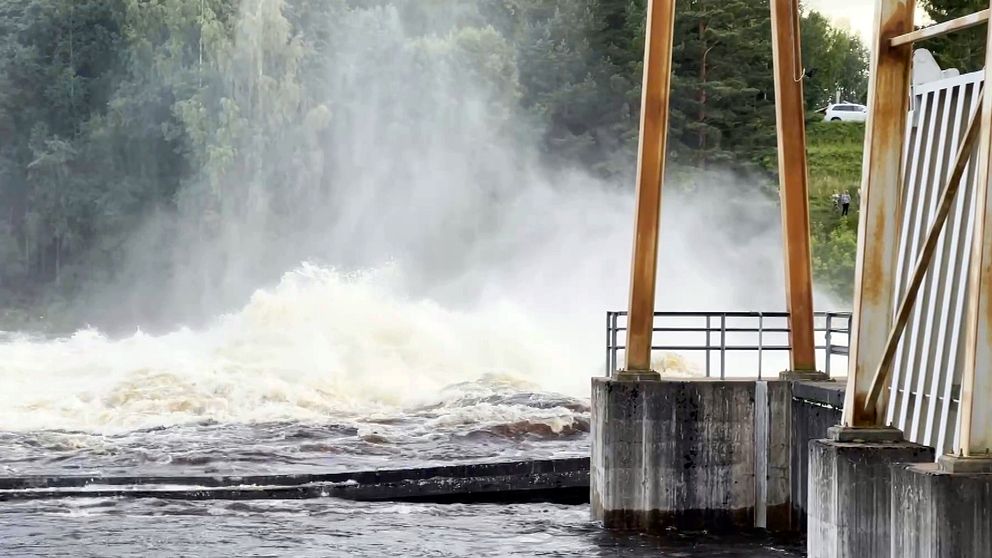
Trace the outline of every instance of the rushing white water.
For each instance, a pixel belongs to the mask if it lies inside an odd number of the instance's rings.
[[[202,331],[182,330],[158,337],[139,333],[116,341],[90,329],[53,341],[16,337],[0,345],[0,429],[28,430],[52,428],[109,431],[211,420],[222,422],[321,421],[349,415],[400,414],[403,410],[464,396],[470,389],[558,390],[581,394],[589,379],[590,363],[515,307],[506,303],[468,313],[449,310],[427,300],[410,300],[394,292],[390,271],[347,275],[308,265],[289,273],[271,290],[258,290],[243,310],[224,316]],[[471,411],[479,421],[513,422],[510,409],[493,407]]]
[[[132,318],[149,315],[198,325],[161,333],[111,337],[91,328],[57,340],[13,334],[0,341],[0,431],[59,429],[104,433],[211,421],[230,425],[279,421],[358,425],[365,434],[369,424],[421,413],[417,428],[443,428],[455,425],[538,423],[558,433],[576,424],[576,412],[559,404],[522,405],[509,400],[488,401],[485,395],[542,392],[587,397],[590,377],[603,371],[603,313],[625,306],[633,208],[632,189],[598,180],[580,171],[543,168],[537,144],[513,106],[516,75],[479,64],[478,55],[507,46],[490,28],[446,29],[426,36],[408,31],[395,8],[351,6],[327,22],[334,47],[326,62],[326,98],[312,99],[312,111],[293,106],[306,116],[286,129],[268,164],[305,156],[284,184],[234,176],[218,182],[225,198],[240,199],[248,189],[252,203],[207,214],[195,207],[152,221],[133,236],[132,255],[119,283],[88,299],[95,313]],[[693,194],[666,184],[658,307],[679,310],[780,309],[782,304],[777,207],[758,187],[712,172]],[[283,29],[279,2],[250,0],[232,49],[251,53],[266,48],[267,31]],[[245,89],[299,79],[293,72],[271,76],[245,74]],[[191,200],[217,185],[189,185]],[[246,117],[268,123],[268,115],[245,111]],[[444,411],[422,414],[433,405]]]

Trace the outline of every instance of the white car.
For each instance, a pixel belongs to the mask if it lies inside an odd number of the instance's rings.
[[[826,108],[824,121],[838,121],[865,122],[867,117],[867,107],[863,105],[851,103],[839,103],[830,105]]]

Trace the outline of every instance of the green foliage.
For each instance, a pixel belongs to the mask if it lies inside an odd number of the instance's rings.
[[[522,95],[521,104],[546,128],[545,142],[549,156],[559,161],[584,161],[595,171],[604,176],[615,175],[632,164],[639,106],[640,60],[643,44],[643,1],[592,0],[587,2],[564,0],[537,0],[515,3],[519,19],[515,31]]]
[[[809,109],[819,109],[834,101],[839,92],[842,101],[865,103],[867,95],[869,52],[858,36],[849,31],[833,28],[825,17],[817,12],[809,12],[801,21],[801,33],[803,62],[807,72],[807,77],[804,82],[804,90],[806,105]]]
[[[852,297],[857,238],[858,208],[858,192],[861,180],[864,132],[864,125],[859,123],[838,123],[818,121],[807,124],[807,145],[810,185],[810,211],[814,277],[818,285],[842,301],[850,301]],[[834,205],[833,196],[846,191],[850,193],[852,200],[849,216],[842,216]]]
[[[987,28],[983,25],[928,40],[923,47],[931,51],[941,68],[956,68],[963,73],[979,70],[984,66],[986,36]],[[990,7],[984,0],[921,0],[921,5],[929,17],[935,22],[941,22],[971,14]]]
[[[260,210],[290,212],[318,183],[323,167],[348,158],[324,151],[337,121],[353,118],[352,109],[333,95],[348,84],[330,83],[324,69],[350,35],[381,32],[375,25],[349,30],[338,16],[364,3],[350,0],[0,0],[0,246],[0,306],[5,317],[57,315],[86,284],[109,282],[130,275],[148,277],[178,275],[151,252],[138,262],[125,259],[129,243],[144,233],[141,225],[164,214],[188,215],[189,223],[161,230],[166,237],[141,240],[161,251],[233,233],[222,228],[227,216],[237,215],[253,234],[279,236],[283,231]],[[577,166],[614,182],[633,173],[640,105],[645,0],[378,0],[366,4],[393,8],[411,37],[375,36],[410,61],[410,73],[425,56],[446,57],[452,72],[435,79],[477,85],[487,92],[487,126],[494,134],[513,133],[506,125],[524,115],[541,136],[546,164]],[[677,4],[670,142],[672,172],[717,165],[770,179],[775,141],[768,2],[757,0],[685,0]],[[864,95],[865,48],[851,35],[831,28],[817,13],[803,17],[806,65],[817,70],[806,82],[808,108],[817,108],[839,88],[851,101]],[[815,203],[858,163],[854,138],[831,138],[841,127],[811,128],[810,153]],[[819,276],[844,291],[844,256],[846,221],[822,210],[813,217]],[[430,91],[401,91],[404,76],[378,76],[380,50],[355,63],[354,71],[388,80],[393,90],[439,104]],[[396,122],[397,132],[417,138],[416,118]],[[458,118],[460,106],[450,106],[450,118]],[[463,141],[483,143],[485,138],[465,137]]]
[[[506,1],[525,23],[516,34],[524,106],[530,108],[547,127],[546,142],[550,154],[587,163],[604,176],[623,174],[633,167],[639,114],[645,6],[644,0],[531,0]],[[697,167],[718,164],[745,171],[761,168],[760,161],[775,154],[775,124],[769,4],[756,0],[689,0],[677,3],[669,139],[671,160],[677,165]],[[812,11],[802,19],[805,65],[816,70],[804,81],[809,109],[823,107],[839,89],[847,100],[863,100],[867,86],[867,50],[855,35],[832,28],[824,17]]]
[[[815,279],[818,285],[827,287],[828,291],[843,301],[850,302],[853,291],[853,279],[855,271],[855,256],[857,248],[857,231],[856,226],[840,226],[829,231],[824,236],[818,235],[814,237],[813,252],[813,270]],[[845,219],[845,224],[855,222],[851,219]]]
[[[0,225],[0,243],[7,258],[0,262],[0,286],[34,291],[39,283],[61,284],[68,257],[83,250],[96,234],[97,200],[105,200],[112,209],[121,201],[110,193],[115,188],[99,161],[90,160],[92,117],[107,104],[114,91],[122,42],[118,4],[99,0],[61,1],[34,0],[0,3],[0,132],[5,140],[0,146],[0,206],[5,209]]]
[[[855,188],[860,184],[865,127],[864,123],[842,122],[826,122],[818,120],[807,124],[806,129],[808,159],[811,177],[814,181],[821,180],[834,180],[844,183],[844,187]]]
[[[697,0],[684,3],[682,12],[676,20],[676,35],[678,39],[675,52],[672,103],[673,127],[671,131],[676,159],[688,164],[704,167],[715,162],[737,166],[747,165],[761,154],[775,148],[774,94],[769,10],[767,4],[748,0],[723,1]]]

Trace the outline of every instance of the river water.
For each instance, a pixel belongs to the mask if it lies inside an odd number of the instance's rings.
[[[78,557],[226,556],[367,557],[390,556],[573,556],[768,557],[801,556],[799,545],[754,536],[718,538],[702,534],[673,533],[663,538],[608,533],[591,521],[589,507],[542,504],[496,505],[365,503],[329,499],[253,501],[188,501],[118,498],[82,498],[0,503],[0,557],[66,556]],[[588,405],[582,398],[477,385],[463,388],[463,396],[450,402],[406,410],[402,417],[354,416],[348,421],[296,421],[232,424],[207,422],[111,433],[51,430],[0,433],[0,464],[5,474],[165,474],[333,471],[520,458],[588,455]],[[452,417],[475,410],[474,419]],[[494,416],[513,418],[500,423]]]
[[[577,456],[588,455],[588,402],[555,394],[489,391],[486,396],[462,397],[452,402],[409,409],[396,416],[368,415],[336,416],[327,422],[297,421],[228,424],[209,422],[109,433],[56,430],[0,432],[0,472],[9,476],[41,474],[167,475],[172,474],[247,474],[361,470],[470,462]]]
[[[473,42],[490,34],[484,29],[425,38],[408,29],[399,11],[380,2],[346,2],[349,8],[317,28],[335,46],[322,75],[307,77],[330,88],[322,98],[333,115],[325,149],[315,149],[311,117],[285,151],[305,157],[298,176],[247,185],[232,177],[210,183],[211,196],[270,200],[230,214],[182,214],[172,228],[148,223],[134,239],[133,267],[90,304],[111,316],[191,314],[210,323],[154,334],[141,330],[119,337],[88,328],[60,338],[0,332],[0,476],[52,475],[231,474],[313,472],[589,455],[589,378],[603,369],[602,314],[625,303],[633,206],[631,190],[578,171],[544,169],[530,123],[500,116],[510,96],[473,76],[477,67]],[[0,503],[0,558],[31,556],[692,556],[762,557],[798,556],[797,548],[762,539],[723,539],[674,533],[662,539],[606,533],[591,521],[588,506],[368,504],[325,499],[301,501],[197,502],[121,498]],[[675,309],[776,309],[782,302],[777,206],[736,176],[711,172],[712,187],[666,188],[660,307]],[[232,60],[254,60],[272,40],[259,18],[276,16],[277,9],[245,12]],[[240,117],[255,119],[246,130],[269,130],[272,115],[252,109]],[[259,74],[248,86],[266,88],[283,78]],[[300,265],[277,280],[273,275],[307,260],[343,266]],[[193,184],[191,201],[204,190]]]
[[[373,504],[326,500],[242,502],[184,502],[149,500],[93,500],[22,503],[0,507],[0,552],[6,557],[39,556],[107,557],[212,556],[375,557],[507,556],[746,557],[754,558],[800,556],[795,547],[758,538],[721,539],[704,535],[677,535],[661,538],[606,533],[590,521],[588,506],[524,505],[467,505]]]
[[[329,270],[305,267],[288,274],[278,286],[257,292],[246,306],[199,329],[111,338],[91,329],[58,339],[8,333],[0,336],[0,475],[169,475],[315,472],[589,455],[588,384],[600,360],[601,345],[576,342],[569,349],[505,307],[464,313],[401,297],[368,276],[344,276]],[[65,499],[0,503],[0,557],[31,556],[599,556],[798,556],[798,548],[759,538],[727,539],[673,533],[662,539],[606,533],[591,521],[588,506],[528,505],[450,505],[359,503],[325,499],[300,501],[200,502],[121,498],[117,499]]]

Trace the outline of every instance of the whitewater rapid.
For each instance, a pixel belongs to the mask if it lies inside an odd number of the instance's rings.
[[[182,329],[160,336],[141,332],[116,340],[90,328],[60,339],[42,339],[12,333],[0,346],[0,431],[62,430],[105,433],[206,422],[227,423],[293,422],[357,423],[380,417],[398,417],[424,407],[450,406],[442,423],[508,424],[533,418],[558,431],[575,421],[572,410],[498,404],[458,404],[467,397],[526,392],[558,392],[579,398],[587,396],[589,382],[602,347],[568,344],[568,337],[551,336],[545,328],[510,302],[502,301],[468,311],[447,309],[433,302],[405,297],[390,269],[347,274],[312,265],[305,265],[288,273],[272,288],[258,290],[241,310],[222,316],[203,329]]]

